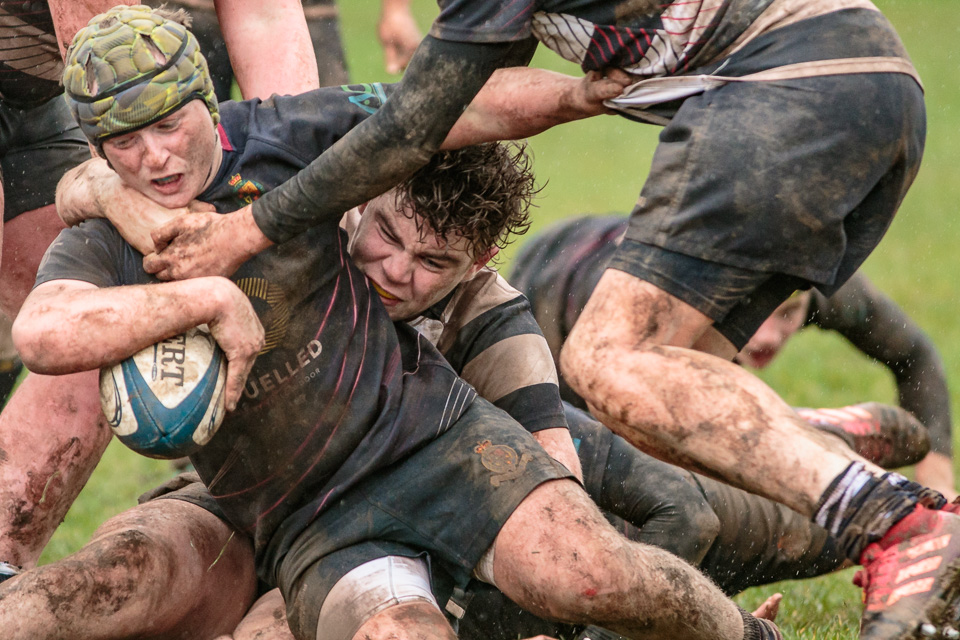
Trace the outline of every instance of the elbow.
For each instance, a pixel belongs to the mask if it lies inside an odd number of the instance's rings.
[[[58,370],[58,364],[61,360],[56,356],[61,350],[57,344],[56,331],[47,326],[45,321],[25,308],[18,316],[12,327],[12,339],[22,361],[28,370],[32,372],[47,375],[56,375],[67,372]]]

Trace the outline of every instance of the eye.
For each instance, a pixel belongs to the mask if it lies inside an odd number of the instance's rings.
[[[133,137],[118,137],[120,138],[115,138],[109,141],[109,146],[115,149],[122,150],[130,148],[133,144]]]
[[[443,264],[432,258],[426,257],[421,260],[425,267],[432,271],[440,271],[445,268]]]
[[[384,240],[389,243],[394,245],[398,244],[398,240],[386,227],[379,223],[378,228],[379,233]]]

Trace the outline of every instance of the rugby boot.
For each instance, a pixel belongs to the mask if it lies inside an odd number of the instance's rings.
[[[860,456],[886,469],[892,469],[915,464],[925,457],[930,447],[929,435],[926,427],[909,412],[899,407],[873,402],[869,402],[835,409],[796,409],[797,413],[814,427],[838,437]]]
[[[854,577],[854,583],[863,588],[864,610],[861,620],[860,640],[957,640],[960,636],[957,613],[960,602],[960,517],[951,513],[917,506],[914,511],[891,528],[879,541],[868,546],[861,556],[862,570]]]

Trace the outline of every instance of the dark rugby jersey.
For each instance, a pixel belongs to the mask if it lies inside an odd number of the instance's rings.
[[[683,72],[698,59],[711,58],[733,43],[774,0],[504,0],[498,2],[471,0],[438,0],[442,12],[431,28],[430,34],[439,39],[473,42],[509,42],[534,37],[563,57],[578,64],[586,71],[617,67],[639,75],[656,76]],[[707,56],[698,55],[704,51],[712,52]]]
[[[56,38],[49,6],[45,0],[0,0],[0,98],[5,103],[24,108],[38,105],[63,92],[60,82],[63,70],[63,64]]]
[[[442,300],[409,323],[434,344],[462,378],[472,386],[480,396],[508,413],[531,433],[547,429],[567,426],[559,394],[557,370],[549,348],[525,298],[492,268],[483,268],[473,278],[460,284]],[[346,214],[340,223],[352,241],[361,216],[355,208]]]
[[[952,455],[951,412],[945,374],[941,360],[929,337],[895,303],[880,292],[861,274],[857,273],[831,297],[827,297],[814,290],[806,325],[838,332],[864,354],[884,364],[895,376],[900,406],[914,414],[930,431],[932,450],[948,456]],[[621,216],[590,216],[566,221],[527,241],[514,261],[510,282],[526,295],[555,359],[601,276],[627,224],[627,219]],[[560,378],[560,388],[563,399],[581,408],[585,407],[582,399]]]
[[[231,523],[254,538],[261,577],[272,581],[271,570],[300,532],[321,512],[362,478],[402,458],[449,428],[477,396],[473,389],[460,380],[434,347],[413,328],[391,322],[370,283],[348,259],[346,234],[338,228],[339,217],[247,261],[231,279],[249,296],[266,331],[266,344],[251,372],[238,410],[228,415],[214,439],[191,459]],[[225,160],[211,187],[199,199],[215,204],[221,212],[232,210],[287,179],[381,104],[384,94],[379,84],[349,88],[326,88],[299,96],[222,104],[221,137]],[[124,242],[108,222],[95,219],[63,232],[47,253],[37,283],[64,278],[85,280],[101,287],[155,282],[141,267],[142,256]]]

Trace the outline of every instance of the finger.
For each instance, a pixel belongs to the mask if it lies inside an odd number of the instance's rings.
[[[158,256],[156,252],[154,252],[144,256],[143,261],[143,269],[148,273],[155,275],[164,268],[165,262],[163,259]]]
[[[389,43],[385,45],[384,54],[385,52],[386,69],[389,74],[398,74],[402,69],[400,61],[401,57],[395,43]]]
[[[228,411],[234,411],[240,399],[245,383],[253,364],[253,359],[236,359],[234,360],[228,360],[227,370],[226,393],[226,407]]]
[[[182,230],[179,218],[176,218],[151,231],[151,236],[158,253],[163,251],[174,239],[181,234]]]

